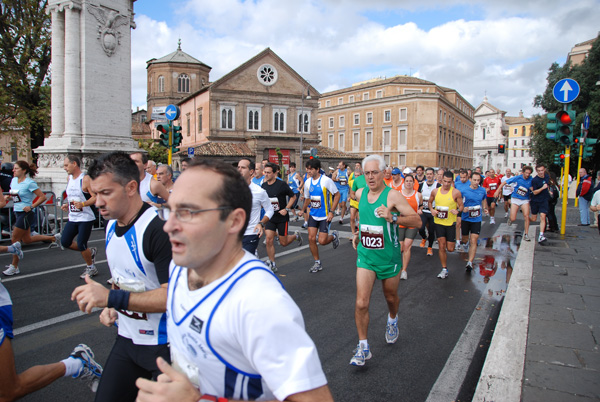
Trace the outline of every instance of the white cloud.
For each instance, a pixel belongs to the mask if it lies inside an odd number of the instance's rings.
[[[412,74],[444,86],[456,89],[476,108],[486,92],[491,103],[514,116],[522,109],[527,116],[540,111],[532,108],[533,97],[545,89],[547,70],[554,61],[563,60],[574,44],[594,37],[598,34],[599,0],[577,0],[567,3],[554,0],[459,1],[420,0],[416,1],[372,0],[367,3],[361,0],[294,1],[264,0],[251,1],[225,0],[218,2],[207,0],[189,0],[178,9],[178,26],[168,26],[147,16],[137,16],[137,28],[133,33],[132,75],[134,105],[144,105],[146,97],[145,61],[161,57],[175,50],[178,36],[182,38],[183,51],[213,67],[210,80],[216,80],[265,48],[270,47],[318,90],[324,92],[345,87],[355,82],[381,75]],[[401,21],[397,23],[370,21],[362,14],[369,10],[422,11],[446,13],[452,6],[475,10],[469,16],[480,15],[479,19],[457,18],[428,29],[419,26],[423,21]]]

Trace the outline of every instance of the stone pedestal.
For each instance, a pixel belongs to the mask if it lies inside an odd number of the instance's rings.
[[[131,28],[135,28],[132,0],[71,0],[49,0],[47,11],[52,15],[52,131],[42,147],[37,148],[40,181],[49,189],[60,195],[66,186],[67,176],[62,168],[65,155],[72,153],[81,157],[84,170],[89,164],[90,160],[100,154],[117,150],[132,152],[139,149],[131,134]]]

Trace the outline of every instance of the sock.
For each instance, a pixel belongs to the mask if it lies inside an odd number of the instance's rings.
[[[7,251],[10,253],[14,253],[16,250],[14,246],[12,245],[8,246],[7,247]]]
[[[369,347],[367,339],[363,339],[365,340],[359,340],[359,344],[360,344],[362,349],[365,350],[363,349],[368,349]]]
[[[392,319],[388,313],[388,320],[387,318],[388,323],[392,324],[396,322],[397,322],[397,314],[396,317]]]
[[[315,260],[315,263],[321,264],[320,258],[319,260]]]
[[[91,268],[90,269],[94,267],[94,264],[90,265],[87,265],[87,268]]]
[[[71,377],[77,375],[83,367],[83,363],[80,359],[76,358],[70,356],[70,357],[67,358],[61,361],[65,366],[66,370],[65,371],[64,377],[71,376]]]

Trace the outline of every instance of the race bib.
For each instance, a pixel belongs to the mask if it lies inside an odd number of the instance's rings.
[[[527,196],[528,192],[528,190],[522,186],[519,186],[517,189],[517,194],[523,197]]]
[[[69,211],[72,212],[80,212],[83,210],[78,208],[75,205],[75,201],[70,201],[69,204]]]
[[[423,209],[424,209],[428,210],[429,208],[429,197],[425,197],[424,195],[423,200]]]
[[[481,216],[481,209],[479,208],[475,208],[473,209],[469,209],[469,217],[472,218],[477,218]]]
[[[276,212],[279,211],[279,202],[277,197],[271,197],[269,198],[270,200],[275,213]]]
[[[347,182],[346,180],[340,180],[340,185],[342,186],[346,186]]]
[[[360,229],[361,241],[362,246],[367,249],[384,249],[384,241],[383,226],[361,225]]]
[[[121,278],[117,278],[117,280],[113,282],[113,287],[117,290],[122,289],[131,292],[137,293],[144,292],[146,288],[142,282],[138,281],[129,280],[125,280]],[[116,310],[120,313],[126,316],[126,317],[138,320],[147,320],[148,318],[146,313],[142,313],[128,310]]]
[[[497,183],[490,183],[490,190],[496,190],[497,186]]]
[[[310,208],[313,209],[320,209],[321,207],[321,197],[319,196],[311,196],[310,199]]]

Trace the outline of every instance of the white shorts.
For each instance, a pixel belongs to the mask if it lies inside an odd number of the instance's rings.
[[[525,200],[513,197],[511,199],[511,203],[514,205],[523,206],[521,205],[527,204],[531,201],[529,200]]]

